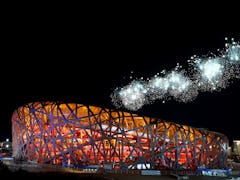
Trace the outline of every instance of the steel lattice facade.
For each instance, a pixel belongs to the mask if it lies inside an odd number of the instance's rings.
[[[228,140],[225,135],[203,129],[199,129],[166,121],[153,118],[139,116],[135,114],[103,108],[70,103],[38,102],[34,103],[30,103],[19,108],[15,111],[12,117],[13,156],[18,159],[24,159],[40,163],[61,164],[95,165],[103,162],[106,164],[117,164],[122,168],[135,168],[140,164],[144,164],[144,168],[159,169],[163,167],[170,168],[183,168],[194,169],[200,166],[215,168],[222,168],[226,166]]]

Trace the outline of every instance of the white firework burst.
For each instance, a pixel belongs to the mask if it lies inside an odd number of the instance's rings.
[[[120,89],[121,90],[117,89],[112,96],[114,98],[113,100],[115,105],[119,106],[119,100],[123,106],[130,110],[134,110],[134,111],[141,108],[143,105],[147,103],[147,99],[146,96],[147,90],[143,84],[141,82],[137,81],[133,81],[128,85]]]
[[[225,44],[226,48],[225,52],[223,52],[223,58],[227,59],[226,60],[226,66],[227,72],[226,76],[228,76],[230,80],[230,78],[240,78],[240,45],[238,41],[238,43],[233,41],[232,43],[227,43]]]
[[[226,56],[229,61],[235,63],[239,63],[240,61],[240,45],[238,43],[234,42],[231,44],[227,44],[227,48],[228,47],[226,51]]]
[[[185,102],[191,101],[197,97],[199,91],[218,91],[228,86],[230,81],[229,80],[233,78],[240,78],[240,47],[239,42],[235,42],[232,39],[232,43],[227,43],[225,50],[219,51],[223,54],[214,57],[212,53],[211,56],[205,56],[204,58],[200,58],[195,55],[191,57],[191,60],[188,60],[190,67],[187,73],[183,70],[180,71],[181,67],[178,62],[174,70],[167,73],[165,69],[144,83],[142,76],[141,81],[134,80],[128,85],[121,88],[117,88],[111,95],[112,101],[116,107],[124,107],[130,110],[136,110],[141,109],[143,105],[151,103],[157,100],[162,100],[163,103],[170,99],[174,99],[178,101]],[[163,76],[162,78],[160,74]]]
[[[184,72],[180,72],[172,71],[167,76],[168,83],[169,85],[168,92],[171,97],[178,101],[187,102],[193,99],[197,96],[198,93],[193,82],[186,76],[185,77]]]
[[[200,59],[196,60],[195,63],[195,69],[197,69],[197,72],[195,76],[196,77],[196,81],[195,82],[198,86],[199,90],[206,91],[210,91],[219,90],[226,87],[228,78],[224,77],[226,68],[225,64],[224,59],[223,59],[219,57],[213,57],[215,58]]]
[[[151,100],[151,102],[158,99],[162,99],[166,98],[166,95],[168,91],[169,86],[169,82],[168,82],[167,78],[165,78],[156,76],[149,81],[147,86],[148,86],[149,91],[148,92],[148,97],[150,102]]]

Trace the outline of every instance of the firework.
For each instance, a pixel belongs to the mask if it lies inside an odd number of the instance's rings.
[[[134,111],[139,109],[146,104],[152,103],[156,100],[162,100],[163,103],[168,100],[173,99],[182,102],[187,102],[191,101],[196,98],[199,92],[214,91],[219,91],[224,88],[228,86],[230,82],[229,80],[235,78],[240,78],[240,44],[232,39],[232,43],[226,43],[225,46],[226,48],[221,51],[220,55],[214,55],[201,57],[193,56],[188,62],[190,67],[188,71],[178,70],[182,67],[178,64],[171,72],[166,73],[166,70],[163,70],[159,73],[147,81],[143,81],[143,76],[140,81],[134,80],[128,85],[117,89],[111,94],[112,102],[117,108],[122,106],[130,110]]]

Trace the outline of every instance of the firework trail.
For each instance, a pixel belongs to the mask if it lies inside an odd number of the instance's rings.
[[[153,77],[146,81],[136,79],[131,82],[127,85],[123,87],[117,87],[111,95],[112,103],[117,107],[124,107],[127,109],[135,111],[141,108],[145,105],[152,103],[157,100],[162,100],[163,103],[171,99],[182,102],[188,102],[194,100],[200,92],[208,92],[219,91],[227,87],[230,83],[230,79],[240,78],[240,43],[236,42],[232,39],[231,43],[226,43],[223,50],[219,51],[219,55],[214,55],[202,57],[193,56],[190,61],[188,59],[189,69],[186,71],[181,69],[181,67],[179,64],[172,70],[168,72],[163,70],[159,73]]]

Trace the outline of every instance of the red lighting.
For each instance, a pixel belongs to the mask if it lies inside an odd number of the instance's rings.
[[[198,166],[205,165],[205,166],[224,167],[226,163],[226,157],[228,140],[223,134],[212,132],[202,129],[198,129],[173,123],[155,119],[153,124],[153,118],[143,117],[130,113],[117,111],[91,106],[86,106],[79,104],[62,104],[50,102],[44,102],[42,103],[30,103],[17,109],[12,116],[13,152],[14,158],[23,158],[40,163],[61,164],[70,164],[95,165],[100,163],[109,164],[119,163],[121,166],[128,167],[133,164],[144,163],[147,167],[151,164],[150,169],[158,169],[162,167],[166,167],[175,168],[184,166],[185,168],[194,169]]]

